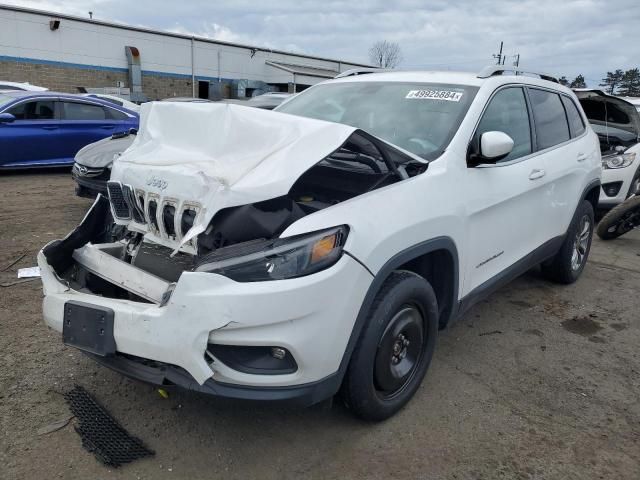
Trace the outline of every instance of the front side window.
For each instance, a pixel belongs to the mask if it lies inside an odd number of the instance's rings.
[[[363,130],[427,160],[432,160],[440,156],[457,130],[477,91],[475,87],[461,85],[388,82],[359,81],[329,83],[310,88],[275,109],[279,112],[349,125]]]
[[[569,140],[570,136],[569,127],[562,102],[558,94],[544,90],[530,88],[529,92],[536,128],[536,137],[538,150],[546,149]]]
[[[21,103],[10,108],[7,112],[13,115],[18,120],[50,120],[54,119],[54,101],[46,100],[38,100],[36,101],[29,101]]]
[[[574,138],[581,135],[585,130],[585,126],[583,122],[582,118],[574,102],[567,97],[563,96],[561,98],[564,105],[568,120],[570,129],[571,136]]]
[[[106,114],[105,109],[101,106],[86,103],[74,102],[63,102],[62,117],[65,120],[106,120]]]
[[[500,131],[510,136],[514,142],[514,146],[509,155],[499,162],[507,162],[528,155],[532,153],[532,147],[530,123],[526,100],[523,89],[519,87],[500,89],[490,101],[478,125],[472,144],[477,149],[480,141],[480,137],[483,133],[491,131]]]

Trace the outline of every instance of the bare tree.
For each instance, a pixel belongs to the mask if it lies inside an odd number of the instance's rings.
[[[395,68],[402,60],[402,53],[399,44],[384,40],[375,42],[369,50],[369,57],[372,64],[382,68]]]

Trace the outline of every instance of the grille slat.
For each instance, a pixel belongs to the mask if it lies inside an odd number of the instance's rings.
[[[128,206],[133,218],[137,223],[144,224],[146,223],[144,213],[140,208],[136,200],[134,191],[130,185],[124,185],[122,186],[124,201]]]
[[[126,203],[121,184],[118,182],[107,182],[107,188],[112,209],[114,216],[119,219],[126,220],[131,219],[131,213],[129,207]]]

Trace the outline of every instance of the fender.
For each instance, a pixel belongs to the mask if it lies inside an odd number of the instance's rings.
[[[396,254],[384,264],[376,274],[366,294],[358,314],[337,373],[334,379],[337,381],[336,392],[341,384],[350,360],[351,356],[363,330],[369,310],[377,294],[390,273],[402,265],[421,256],[437,250],[446,250],[452,255],[454,265],[452,297],[452,310],[449,315],[448,321],[455,317],[458,304],[459,276],[459,262],[457,248],[452,238],[443,236],[431,239],[412,246]]]

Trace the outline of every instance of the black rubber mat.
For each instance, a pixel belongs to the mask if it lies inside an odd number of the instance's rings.
[[[108,466],[117,467],[143,457],[156,455],[153,451],[147,448],[140,439],[132,436],[116,422],[106,410],[96,402],[94,398],[82,387],[76,385],[72,390],[65,394],[65,398],[72,412],[78,420],[79,425],[74,428],[81,437],[83,447],[94,454],[101,462]]]

